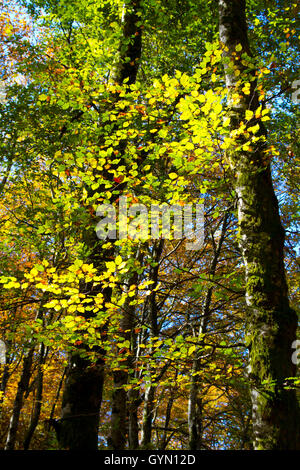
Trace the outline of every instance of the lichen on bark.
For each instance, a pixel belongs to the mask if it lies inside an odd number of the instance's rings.
[[[233,182],[237,198],[238,220],[239,230],[238,237],[245,268],[247,314],[246,339],[249,349],[249,381],[252,399],[254,444],[256,450],[283,450],[300,449],[299,422],[299,408],[295,391],[286,387],[287,379],[295,375],[295,367],[291,360],[291,346],[296,337],[297,316],[290,306],[284,266],[284,241],[285,233],[281,223],[278,204],[272,182],[270,163],[266,157],[267,134],[261,119],[254,114],[260,105],[256,88],[255,70],[251,71],[253,63],[247,35],[246,10],[245,0],[219,0],[219,21],[220,39],[224,47],[224,68],[228,93],[228,114],[231,120],[230,129],[235,136],[228,151],[227,156],[233,175]],[[254,145],[249,149],[245,149],[247,128],[255,124],[259,126]],[[252,111],[253,117],[242,132],[237,132],[244,124],[246,110]],[[243,93],[242,86],[243,81],[251,84],[250,93]],[[237,73],[228,65],[232,60]],[[246,58],[248,55],[250,65],[247,70]],[[233,95],[238,95],[239,99],[235,100]]]

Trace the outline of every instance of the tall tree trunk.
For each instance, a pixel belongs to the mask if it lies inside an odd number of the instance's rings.
[[[199,381],[199,373],[201,369],[201,351],[202,339],[200,339],[200,351],[195,350],[195,355],[193,361],[190,392],[189,391],[188,412],[189,446],[189,450],[201,450],[202,446],[203,420],[203,405],[202,401],[199,397],[199,390],[201,386],[201,381]],[[227,229],[228,219],[228,213],[225,213],[222,225],[221,234],[217,245],[216,247],[214,239],[212,239],[212,243],[215,248],[213,258],[209,270],[209,274],[211,277],[215,276],[217,267],[220,257],[222,247]],[[211,314],[211,309],[210,309],[213,290],[213,286],[207,289],[202,312],[202,317],[200,320],[200,325],[198,334],[199,338],[206,333]]]
[[[273,188],[270,167],[265,155],[266,143],[261,140],[251,145],[252,151],[244,151],[242,147],[247,137],[243,134],[238,137],[235,145],[230,148],[227,155],[235,177],[235,189],[238,201],[239,242],[245,266],[247,314],[247,339],[249,346],[249,376],[252,400],[254,439],[254,449],[272,450],[299,449],[300,445],[299,432],[299,408],[294,390],[286,390],[285,385],[287,378],[295,376],[295,368],[291,360],[291,345],[296,336],[297,316],[290,306],[284,268],[284,240],[285,234],[280,220],[278,204]],[[245,0],[219,0],[219,27],[220,39],[225,47],[224,56],[235,64],[232,68],[228,62],[224,66],[228,94],[229,116],[231,120],[231,129],[238,129],[240,122],[245,121],[245,110],[255,111],[259,105],[255,75],[247,72],[246,55],[251,56],[248,40],[245,7]],[[266,132],[260,119],[254,116],[247,124],[249,128],[257,123],[259,127],[258,135],[266,138]],[[250,94],[243,94],[243,81],[251,83]],[[232,93],[238,93],[241,99],[236,104],[232,98]]]
[[[122,450],[126,447],[127,431],[127,393],[123,385],[127,383],[128,375],[127,369],[122,369],[114,371],[113,375],[114,383],[114,390],[112,396],[111,423],[111,432],[109,440],[109,444],[113,450]]]
[[[110,444],[114,450],[123,450],[126,445],[128,426],[127,420],[128,412],[128,394],[124,387],[128,382],[129,375],[128,370],[133,368],[133,358],[134,350],[133,337],[134,333],[133,330],[135,323],[135,308],[130,303],[132,299],[129,295],[124,302],[123,310],[119,325],[119,330],[122,338],[130,344],[126,361],[121,363],[120,369],[113,371],[114,387],[112,398],[111,427]],[[138,274],[134,273],[128,281],[125,287],[125,292],[129,292],[131,286],[136,286],[138,282]],[[137,248],[136,259],[141,261],[141,257],[140,248]],[[122,351],[118,350],[119,355],[122,355]],[[137,286],[135,289],[137,296]],[[130,410],[133,410],[132,405]]]
[[[16,442],[19,420],[21,411],[23,404],[24,395],[28,388],[31,375],[31,371],[34,351],[34,347],[31,347],[27,354],[23,360],[23,365],[20,379],[18,383],[17,390],[14,402],[12,415],[10,421],[5,450],[14,450]]]
[[[138,411],[139,407],[143,401],[143,399],[138,388],[134,387],[136,388],[131,388],[128,392],[128,445],[129,449],[139,449],[139,428]],[[132,348],[133,354],[131,357],[131,361],[130,368],[132,371],[130,375],[134,379],[139,379],[140,375],[140,371],[138,367],[139,357],[140,351],[138,338],[141,332],[137,333],[135,329],[133,329],[132,334]]]
[[[174,390],[171,390],[171,395],[168,401],[166,410],[164,427],[164,431],[160,446],[160,450],[165,450],[168,444],[170,435],[168,439],[168,430],[171,418],[172,409],[174,402]],[[177,378],[177,374],[176,372],[176,376]]]
[[[10,365],[7,360],[9,356],[8,352],[6,350],[6,358],[7,358],[5,363],[2,368],[1,364],[0,366],[2,369],[1,378],[0,390],[1,394],[0,395],[0,418],[1,416],[3,403],[5,395],[6,389],[10,376]]]
[[[15,446],[19,422],[20,415],[24,400],[24,396],[28,389],[32,371],[32,366],[34,354],[35,346],[30,339],[30,346],[27,353],[24,357],[23,361],[23,365],[19,382],[17,388],[17,390],[14,402],[13,411],[10,421],[8,433],[5,448],[5,450],[14,450]],[[47,298],[47,294],[45,294],[41,300],[41,304],[37,312],[36,316],[36,320],[40,320],[43,318],[44,310],[42,304]]]
[[[24,450],[28,450],[30,445],[31,440],[39,421],[42,403],[43,389],[43,366],[45,362],[47,354],[45,351],[45,348],[43,342],[40,347],[39,360],[37,375],[36,390],[35,403],[34,408],[29,427],[26,433],[23,446]]]
[[[89,360],[82,357],[78,354],[70,359],[68,368],[66,374],[66,379],[62,402],[62,417],[60,422],[59,431],[57,435],[60,447],[71,450],[96,450],[98,445],[98,434],[100,407],[101,406],[104,375],[103,365],[105,361],[98,360],[96,364],[91,364]]]
[[[89,359],[80,356],[81,347],[71,355],[67,372],[62,402],[62,414],[60,422],[56,423],[57,435],[60,447],[72,450],[96,450],[98,446],[98,430],[104,378],[105,351],[100,348],[94,349],[98,356],[97,362],[91,363]],[[135,82],[141,54],[141,28],[138,24],[139,20],[140,0],[132,0],[124,5],[126,9],[123,22],[123,37],[121,41],[119,54],[111,71],[110,80],[122,85],[126,79],[129,85]],[[105,261],[111,260],[114,256],[114,251],[101,248],[102,242],[98,240],[95,230],[97,221],[86,235],[85,244],[90,253],[87,262],[94,265],[99,274],[105,269]],[[101,289],[101,285],[95,289],[90,288],[90,296],[102,292],[104,299],[104,305],[111,300],[111,288]],[[112,102],[119,98],[113,95]],[[120,143],[120,154],[122,154],[122,143]],[[86,291],[86,286],[82,288]],[[114,196],[116,200],[118,196]]]
[[[198,406],[198,401],[199,389],[200,387],[198,373],[200,370],[200,359],[196,357],[193,361],[191,383],[189,394],[188,405],[188,420],[189,442],[189,449],[193,451],[201,449],[202,433],[202,409],[200,410]]]
[[[138,389],[133,389],[128,391],[128,445],[129,449],[139,449],[139,434],[138,413],[138,409],[141,402],[140,394]]]
[[[10,366],[12,359],[11,348],[12,344],[12,340],[10,339],[6,339],[5,342],[5,362],[2,373],[1,380],[0,388],[0,392],[2,392],[0,395],[0,416],[1,418],[3,403],[4,399],[7,385],[11,374],[10,367]],[[11,315],[16,315],[17,307],[15,307],[11,313]]]
[[[0,415],[2,411],[2,406],[5,394],[6,389],[10,375],[10,371],[9,370],[10,368],[8,363],[4,364],[3,369],[1,380],[0,390],[1,394],[0,399]]]
[[[144,399],[143,417],[142,424],[142,435],[141,444],[142,448],[147,449],[151,444],[152,429],[154,409],[156,387],[151,384],[146,384],[146,389]]]
[[[128,352],[124,352],[128,355],[125,362],[121,363],[120,369],[113,371],[114,388],[112,396],[111,426],[110,445],[115,450],[122,450],[126,447],[127,431],[127,392],[124,387],[128,382],[128,370],[130,367],[130,358],[131,352],[129,349]],[[131,343],[131,336],[133,324],[134,308],[130,309],[130,298],[128,297],[124,304],[124,310],[120,322],[120,333],[124,341]],[[128,291],[130,286],[136,284],[135,276],[133,276],[128,285]],[[119,351],[120,356],[123,351]]]
[[[151,269],[149,278],[154,282],[151,285],[152,293],[148,296],[149,306],[148,311],[150,327],[150,336],[155,337],[159,335],[158,314],[158,309],[156,299],[156,292],[153,290],[157,287],[158,283],[159,263],[164,245],[164,240],[162,239],[154,244],[152,257],[155,264]],[[144,401],[142,428],[142,440],[141,444],[143,448],[149,447],[151,443],[152,427],[155,399],[156,386],[152,386],[152,372],[150,369],[149,374],[149,382],[146,386]]]
[[[67,369],[67,367],[65,367],[59,382],[58,385],[51,409],[51,411],[47,423],[46,442],[50,441],[51,439],[51,427],[53,427],[57,435],[59,434],[60,426],[61,428],[59,420],[54,419],[55,411],[56,407],[58,403],[60,394],[62,389]]]

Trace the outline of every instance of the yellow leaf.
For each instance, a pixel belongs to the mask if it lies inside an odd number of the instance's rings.
[[[119,254],[115,259],[115,263],[118,267],[122,262],[122,258]]]
[[[36,268],[32,268],[30,272],[31,276],[35,277],[36,276],[38,275],[38,270]]]
[[[252,113],[254,112],[250,110],[246,110],[245,115],[246,119],[249,120],[252,118],[254,113]]]

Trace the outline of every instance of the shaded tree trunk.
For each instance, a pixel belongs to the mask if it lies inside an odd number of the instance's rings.
[[[127,439],[127,392],[124,387],[128,382],[128,370],[130,366],[131,359],[130,356],[133,351],[129,350],[124,352],[128,355],[125,362],[120,364],[120,369],[113,371],[114,388],[112,396],[111,426],[110,445],[115,450],[122,450],[125,448]],[[128,297],[125,301],[123,314],[120,321],[120,333],[124,339],[124,341],[131,343],[131,336],[133,325],[134,308],[130,309],[130,298]],[[135,276],[133,276],[128,285],[128,291],[130,286],[136,284]],[[118,354],[123,354],[120,350]]]
[[[0,418],[1,416],[3,403],[7,386],[11,373],[10,366],[12,359],[13,355],[12,357],[11,351],[12,341],[6,339],[5,342],[5,364],[3,365],[3,369],[1,379],[0,392],[2,392],[0,396]],[[10,314],[15,315],[17,310],[16,306]]]
[[[127,393],[124,388],[124,384],[126,384],[128,379],[128,374],[127,370],[121,370],[123,369],[113,372],[114,386],[114,390],[112,396],[111,424],[111,432],[110,437],[108,442],[113,450],[122,450],[126,447],[127,433]]]
[[[5,395],[6,389],[10,375],[10,364],[6,363],[3,366],[3,370],[1,379],[0,392],[1,392],[0,399],[0,417],[2,412],[2,407]]]
[[[139,449],[139,434],[138,413],[138,408],[141,403],[141,399],[139,394],[139,390],[133,389],[128,391],[128,443],[129,449]]]
[[[191,381],[188,404],[188,419],[189,441],[189,449],[193,451],[201,449],[202,433],[202,410],[199,406],[199,397],[198,399],[200,384],[198,375],[196,375],[200,370],[200,366],[201,366],[199,358],[195,358],[193,361]]]
[[[171,395],[168,401],[166,411],[164,427],[164,431],[162,439],[160,446],[160,450],[165,450],[168,444],[170,437],[170,435],[168,439],[168,431],[171,418],[172,409],[174,402],[174,392],[175,391],[171,390]],[[177,373],[176,376],[177,378]]]
[[[155,402],[154,403],[156,388],[151,383],[146,386],[146,389],[144,399],[143,417],[142,426],[142,435],[141,444],[142,448],[149,448],[150,444],[151,444],[152,428],[154,410],[154,406]]]
[[[44,344],[42,343],[40,348],[38,369],[37,374],[36,392],[34,408],[29,427],[26,433],[23,446],[25,451],[29,449],[30,443],[34,433],[39,421],[42,403],[43,389],[43,366],[45,362],[46,356]]]
[[[21,410],[23,406],[24,400],[24,395],[28,392],[30,379],[31,377],[33,360],[35,348],[31,340],[27,354],[24,357],[20,380],[19,381],[13,407],[13,412],[10,421],[8,433],[5,448],[5,450],[14,450],[16,442],[18,428]],[[42,304],[47,298],[47,295],[43,295],[45,296],[41,300],[41,304],[36,315],[36,320],[40,320],[43,318],[44,310]]]
[[[69,362],[69,365],[66,374],[66,380],[62,403],[62,417],[59,424],[57,435],[60,446],[67,449],[74,450],[96,450],[98,445],[98,436],[99,418],[104,377],[104,361],[98,360],[96,364],[91,364],[89,360],[82,357],[78,354],[77,356],[73,355]]]
[[[236,144],[229,149],[227,155],[235,177],[235,190],[238,202],[239,242],[245,266],[247,314],[247,339],[249,347],[249,376],[252,400],[254,440],[254,449],[273,450],[300,449],[299,430],[299,408],[294,390],[286,390],[285,385],[288,377],[295,377],[295,368],[291,360],[291,345],[296,336],[297,316],[290,306],[284,268],[284,230],[281,224],[277,199],[272,184],[270,165],[266,160],[266,132],[260,119],[254,117],[247,123],[249,128],[258,123],[260,140],[251,145],[252,151],[246,151],[241,147],[247,140],[244,133],[237,138]],[[231,129],[237,129],[242,121],[245,121],[245,110],[255,111],[259,106],[255,75],[247,72],[246,56],[251,56],[247,34],[245,0],[219,0],[219,25],[220,39],[226,48],[224,54],[228,62],[233,59],[234,67],[227,62],[224,66],[228,96],[229,116],[231,120]],[[243,94],[243,81],[250,83],[250,94]],[[232,93],[239,93],[240,99],[237,104],[232,98]]]
[[[15,450],[18,427],[21,410],[23,406],[24,395],[28,389],[31,373],[32,364],[33,360],[34,348],[32,346],[23,360],[23,365],[20,379],[18,383],[17,390],[14,402],[12,415],[10,421],[5,450]]]
[[[93,363],[79,353],[84,349],[81,347],[71,355],[67,372],[62,403],[62,414],[60,422],[56,423],[57,435],[60,447],[72,450],[96,450],[98,446],[98,431],[104,379],[105,351],[100,348],[94,348],[99,360]],[[139,20],[140,0],[128,2],[123,8],[126,8],[123,23],[123,41],[121,41],[119,54],[111,71],[110,81],[121,84],[126,80],[129,85],[135,82],[141,54],[141,28],[138,24]],[[86,237],[85,244],[90,253],[87,262],[93,265],[100,274],[105,268],[105,261],[111,260],[114,256],[114,250],[103,250],[95,232],[96,220]],[[101,291],[104,297],[104,305],[111,300],[111,288],[101,289],[101,285],[95,289],[91,288],[90,295],[95,295]],[[113,95],[112,102],[119,98]],[[120,143],[120,154],[122,154],[122,143]],[[123,382],[125,378],[121,377],[117,380]],[[121,407],[117,414],[121,415]],[[120,445],[123,446],[122,436]],[[110,173],[109,178],[113,178]],[[118,196],[114,196],[116,200]],[[122,421],[124,417],[122,413]]]
[[[134,361],[133,357],[134,351],[134,334],[133,330],[135,323],[135,307],[130,305],[131,297],[127,297],[124,303],[122,315],[120,320],[119,329],[121,336],[130,344],[130,348],[128,348],[126,361],[120,364],[120,369],[113,372],[114,386],[112,397],[111,428],[111,433],[109,442],[114,450],[124,450],[127,440],[127,432],[129,432],[127,419],[129,410],[134,413],[134,400],[129,407],[128,398],[128,394],[124,387],[128,382],[129,375],[128,370],[134,367]],[[129,293],[131,286],[136,286],[138,282],[138,274],[134,273],[128,281],[124,291]],[[134,418],[134,414],[131,415],[131,443],[128,445],[134,445],[137,449],[138,443],[132,434],[135,427]],[[140,261],[142,260],[139,247],[136,254],[136,259]],[[122,351],[118,350],[119,355],[122,355]],[[135,290],[137,296],[137,287]]]

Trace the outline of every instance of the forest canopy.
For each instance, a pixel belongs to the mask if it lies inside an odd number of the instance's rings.
[[[298,18],[299,8],[297,2],[248,0],[0,0],[0,196],[1,225],[0,236],[0,448],[7,450],[300,450],[299,371],[299,161],[298,124],[300,99]]]

